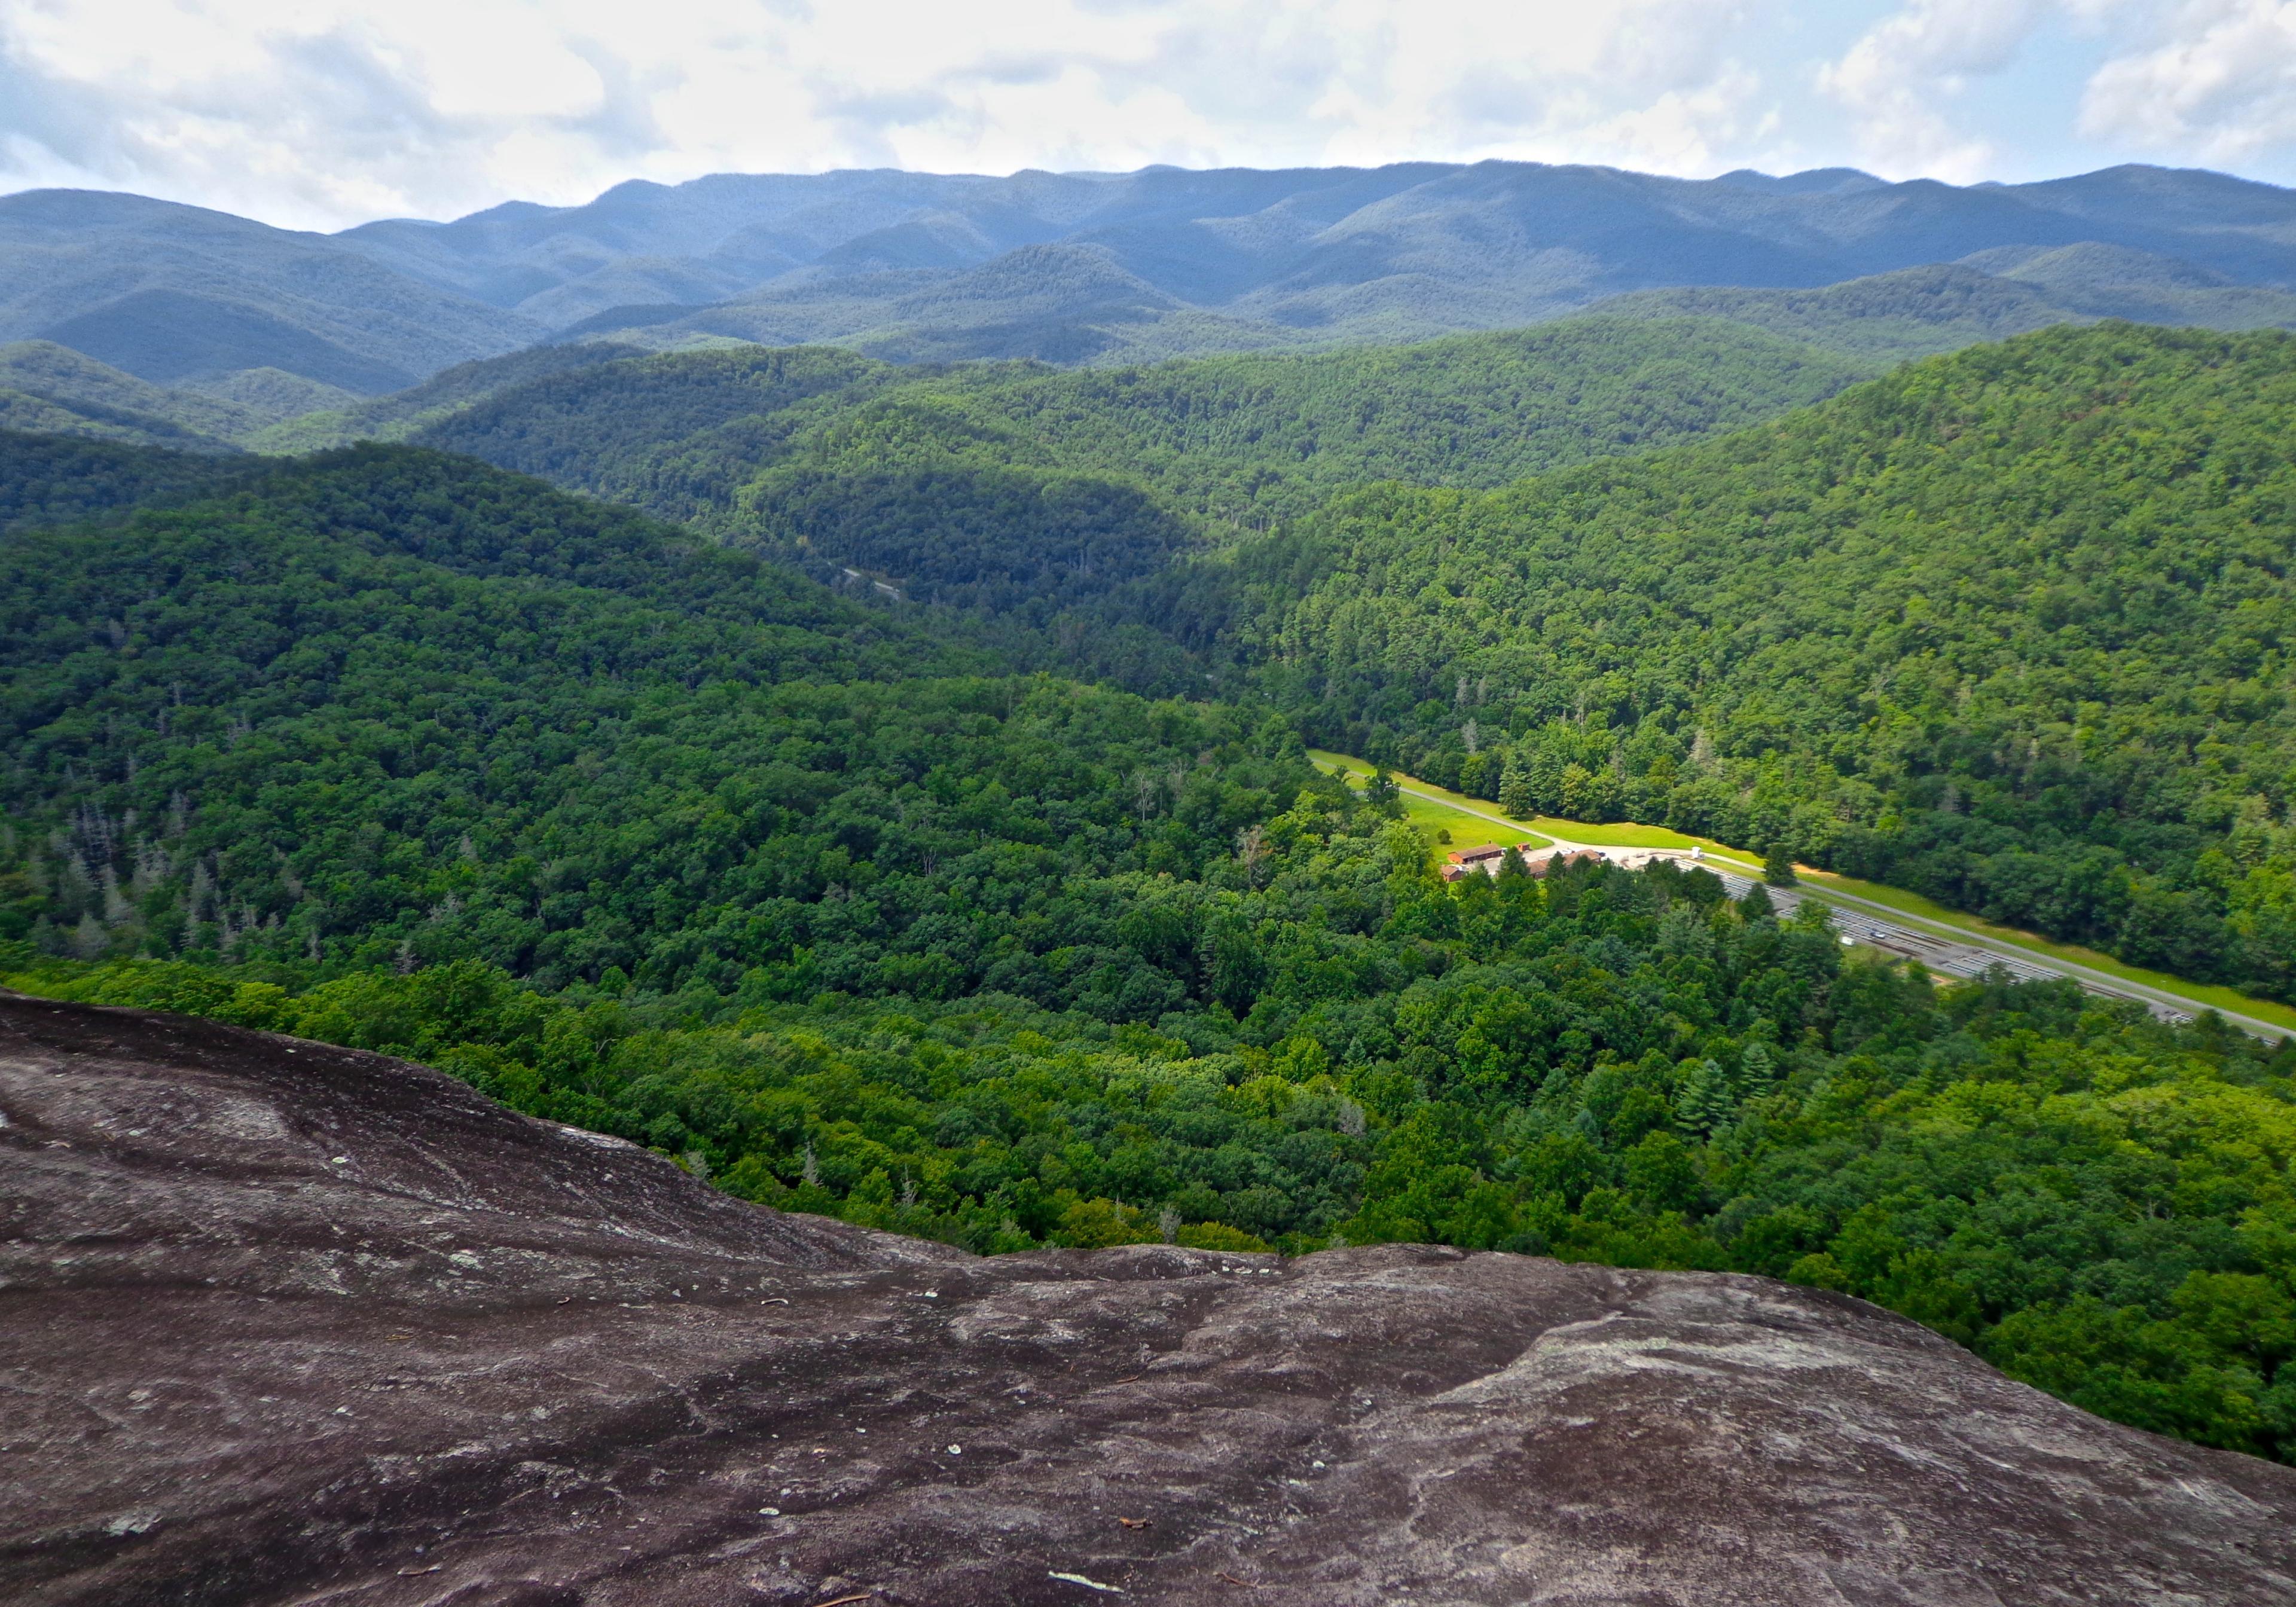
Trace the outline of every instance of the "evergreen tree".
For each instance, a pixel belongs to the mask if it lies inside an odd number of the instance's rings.
[[[1535,813],[1541,808],[1563,813],[1565,763],[1561,759],[1551,743],[1540,742],[1526,767]]]
[[[1798,881],[1792,851],[1782,839],[1772,841],[1766,855],[1762,872],[1764,882],[1772,887],[1783,888],[1794,886]]]
[[[1512,817],[1529,818],[1537,813],[1537,804],[1529,774],[1518,759],[1510,762],[1502,780],[1499,799],[1502,809]]]
[[[1741,1070],[1738,1083],[1738,1092],[1763,1093],[1776,1076],[1775,1053],[1770,1045],[1759,1038],[1746,1045],[1741,1054]]]
[[[1728,1123],[1737,1104],[1737,1091],[1726,1070],[1712,1057],[1704,1057],[1694,1063],[1679,1084],[1674,1102],[1678,1119],[1685,1129],[1699,1135],[1710,1134]]]

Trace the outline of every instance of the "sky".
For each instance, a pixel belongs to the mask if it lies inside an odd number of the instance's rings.
[[[55,184],[131,191],[317,230],[385,217],[454,217],[510,199],[576,204],[628,177],[674,183],[705,174],[890,167],[942,172],[1351,164],[1496,158],[1603,164],[1691,176],[1851,165],[1887,177],[2020,181],[2133,161],[2205,167],[2296,185],[2296,0],[0,0],[0,193]]]

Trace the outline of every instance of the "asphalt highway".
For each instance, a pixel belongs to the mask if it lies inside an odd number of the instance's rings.
[[[1791,889],[1768,889],[1775,904],[1790,912],[1803,897],[1813,897],[1836,911],[1836,929],[1844,938],[1922,963],[1932,971],[1964,978],[1976,977],[1997,966],[2020,980],[2067,979],[2093,994],[2136,1000],[2163,1020],[2189,1022],[2208,1007],[2180,996],[2096,969],[1899,911],[1865,898],[1819,884],[1805,882]],[[1594,853],[1612,860],[1638,865],[1660,857],[1698,865],[1718,874],[1734,898],[1742,898],[1755,882],[1741,867],[1688,850],[1621,848],[1573,841],[1540,830],[1561,851]],[[1516,829],[1528,829],[1502,815],[1471,808],[1398,779],[1401,791],[1468,815]],[[2217,1012],[2226,1022],[2268,1039],[2296,1036],[2289,1027],[2221,1008]]]

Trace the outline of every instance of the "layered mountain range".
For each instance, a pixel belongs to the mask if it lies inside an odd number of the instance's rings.
[[[2295,332],[2296,299],[2290,192],[2139,168],[2022,188],[1888,184],[1849,172],[1687,182],[1490,164],[1359,173],[735,178],[316,237],[122,196],[0,201],[0,1598],[12,1603],[394,1603],[444,1607],[1086,1602],[2257,1603],[2296,1595],[2296,1041],[2246,1035],[2296,1021]],[[1745,881],[1563,856],[1446,881],[1445,851],[1547,836],[1751,849],[1778,883],[1816,870],[2161,972],[2194,1021],[2007,971],[1950,979]],[[1348,786],[1314,744],[1403,776]]]
[[[1134,361],[1193,353],[1398,340],[1536,323],[1626,296],[1620,311],[1725,316],[1891,357],[2002,337],[2052,323],[2114,316],[2231,328],[2296,323],[2296,192],[2206,172],[2128,167],[2030,185],[1891,184],[1849,169],[1684,180],[1593,168],[1488,162],[1326,169],[943,176],[882,171],[712,176],[674,186],[632,181],[577,208],[510,203],[448,223],[386,220],[323,236],[131,195],[47,190],[0,199],[0,340],[53,342],[141,380],[271,420],[412,385],[448,366],[545,341],[609,337],[657,348],[717,342],[839,343],[893,361],[1024,356],[1058,364]]]

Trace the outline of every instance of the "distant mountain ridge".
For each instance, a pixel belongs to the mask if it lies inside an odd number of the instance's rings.
[[[1542,322],[1616,297],[1715,289],[1793,293],[1952,263],[2013,286],[1969,324],[2008,332],[2067,318],[2120,317],[2238,327],[2296,322],[2296,192],[2205,171],[2131,167],[2021,185],[1886,182],[1848,168],[1687,180],[1606,168],[1496,162],[1286,170],[1150,168],[1129,174],[929,175],[886,170],[708,177],[673,186],[633,180],[576,208],[512,202],[447,223],[388,220],[317,236],[135,196],[47,190],[0,199],[0,340],[50,340],[158,385],[231,389],[261,368],[363,396],[404,389],[447,367],[546,340],[612,337],[644,346],[837,343],[891,361],[1027,357],[1069,365],[1228,351],[1396,341]]]
[[[546,327],[524,316],[432,288],[344,250],[326,237],[283,231],[230,215],[129,195],[44,190],[0,199],[0,340],[48,340],[155,384],[175,386],[267,367],[361,395],[402,388],[453,362],[512,349],[545,335]]]
[[[882,171],[811,176],[718,176],[676,186],[626,183],[581,208],[503,207],[447,225],[382,222],[346,232],[340,242],[429,283],[552,322],[587,299],[580,316],[595,316],[640,274],[633,242],[665,267],[656,292],[715,276],[722,299],[803,269],[808,282],[898,271],[952,274],[1031,246],[1096,246],[1113,266],[1185,304],[1245,312],[1281,325],[1312,326],[1335,289],[1382,301],[1420,277],[1476,287],[1515,321],[1619,291],[1685,283],[1809,287],[2010,246],[2047,247],[2100,242],[2186,259],[2238,283],[2296,287],[2296,193],[2210,173],[2126,168],[2039,184],[1956,187],[1925,180],[1893,184],[1842,168],[1775,178],[1742,172],[1700,182],[1593,168],[1488,162],[1285,171],[1149,169],[1128,175],[930,176]],[[692,301],[691,293],[652,293],[652,305]]]

